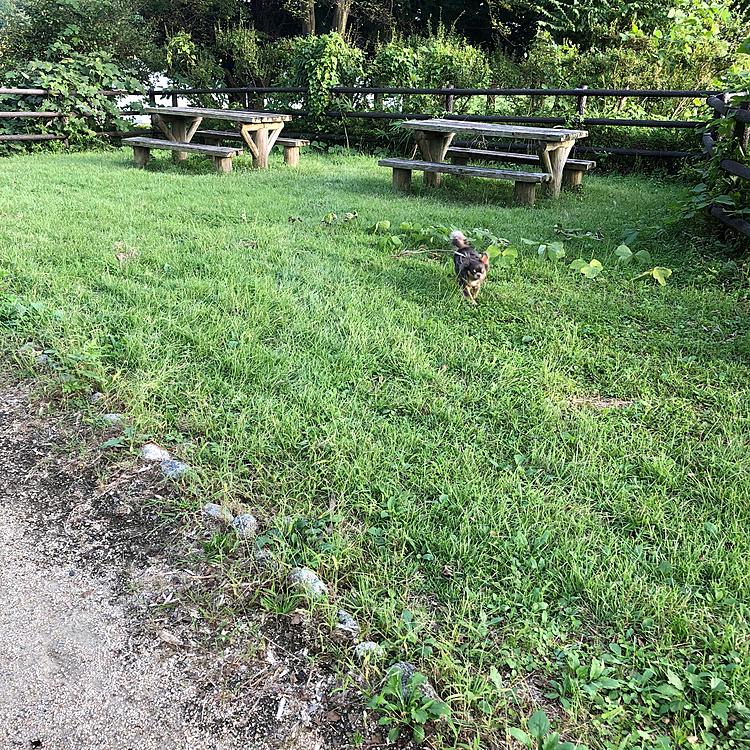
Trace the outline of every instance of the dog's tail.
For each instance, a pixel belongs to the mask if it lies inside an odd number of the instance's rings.
[[[450,240],[453,245],[458,249],[463,249],[470,246],[466,238],[460,230],[456,230],[450,233]]]

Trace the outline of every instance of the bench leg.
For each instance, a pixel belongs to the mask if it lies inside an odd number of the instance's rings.
[[[514,199],[518,204],[533,206],[535,203],[535,193],[536,183],[530,182],[525,182],[515,181]]]
[[[136,167],[143,168],[147,165],[150,159],[150,149],[138,146],[133,146],[134,154],[134,162]]]
[[[213,158],[217,174],[227,174],[231,172],[232,168],[232,157],[224,157],[214,156]]]
[[[284,162],[288,165],[292,167],[297,167],[299,163],[299,147],[295,146],[284,146]]]
[[[411,189],[411,184],[412,170],[393,168],[393,180],[392,184],[394,189],[409,192]]]
[[[174,119],[172,122],[172,134],[178,142],[185,142],[187,135],[187,127],[185,122]],[[172,156],[174,161],[179,161],[187,159],[187,152],[177,151],[173,151]]]
[[[215,146],[221,146],[220,138],[209,136],[203,136],[203,140],[206,145]]]
[[[582,170],[568,168],[564,168],[563,172],[562,183],[562,188],[577,188],[581,186],[582,182]]]

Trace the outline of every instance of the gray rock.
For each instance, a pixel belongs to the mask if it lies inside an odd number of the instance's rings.
[[[406,699],[409,693],[408,682],[414,674],[419,672],[415,665],[403,662],[399,662],[392,665],[388,670],[389,673],[398,672],[401,676],[401,687],[403,695]],[[420,694],[429,699],[440,701],[439,696],[429,682],[425,681],[416,688]]]
[[[384,658],[386,653],[385,648],[376,642],[370,641],[363,641],[354,648],[354,653],[357,658],[363,661],[366,659],[377,660]]]
[[[245,513],[235,517],[231,524],[239,538],[244,539],[251,539],[256,536],[258,527],[258,522],[251,514]]]
[[[142,456],[145,460],[162,462],[170,460],[170,454],[164,449],[154,444],[150,443],[143,446],[142,451]]]
[[[188,471],[189,466],[183,462],[172,459],[168,459],[161,462],[161,470],[166,477],[172,479],[176,479]]]
[[[37,363],[42,364],[48,364],[50,361],[50,357],[45,354],[41,354],[36,357],[36,359]]]
[[[34,344],[31,342],[27,342],[18,349],[19,353],[33,353],[35,350]]]
[[[211,503],[207,503],[203,508],[204,513],[211,518],[227,525],[231,524],[233,520],[233,515],[228,510],[217,504]]]
[[[291,569],[289,576],[289,583],[291,587],[297,589],[306,595],[309,599],[318,599],[327,597],[328,593],[327,587],[319,578],[315,572],[309,569],[300,567]]]
[[[104,399],[104,394],[100,392],[93,392],[89,397],[89,401],[91,404],[95,404]],[[108,415],[105,415],[105,419],[106,417]]]
[[[349,613],[343,610],[338,610],[337,615],[337,621],[336,630],[341,634],[353,640],[355,640],[359,634],[359,627],[354,617]]]
[[[121,426],[125,424],[126,418],[126,414],[116,413],[109,414],[102,415],[102,419],[114,426]]]

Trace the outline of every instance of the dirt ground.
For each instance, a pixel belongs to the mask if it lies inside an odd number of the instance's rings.
[[[226,623],[209,613],[221,613],[226,598],[239,596],[207,561],[200,562],[200,532],[178,512],[165,520],[163,509],[184,490],[163,477],[158,466],[121,451],[101,451],[101,443],[112,435],[77,412],[52,406],[29,382],[15,382],[0,379],[0,748],[45,748],[53,750],[245,749],[296,748],[306,750],[381,745],[381,736],[363,723],[362,699],[357,688],[342,686],[328,657],[320,656],[304,617],[280,617],[249,611]],[[362,677],[352,674],[351,686]]]

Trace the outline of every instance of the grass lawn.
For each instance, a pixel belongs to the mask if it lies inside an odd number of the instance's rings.
[[[127,411],[140,436],[151,436],[195,468],[194,487],[205,500],[246,508],[285,537],[274,542],[286,562],[313,566],[372,639],[387,644],[390,661],[413,660],[453,706],[455,720],[483,738],[465,747],[495,747],[541,703],[562,737],[598,748],[749,746],[750,684],[747,608],[750,598],[750,400],[747,281],[717,243],[663,227],[680,186],[644,176],[586,176],[583,193],[528,209],[512,206],[512,183],[448,180],[440,190],[397,194],[373,156],[303,154],[299,170],[289,169],[275,153],[269,171],[252,171],[243,158],[229,176],[213,175],[209,162],[194,158],[179,166],[159,152],[146,171],[135,170],[129,150],[19,156],[0,160],[0,344],[9,353],[28,340],[48,349],[69,375],[68,391],[92,373],[103,377],[109,411]],[[449,263],[422,255],[393,259],[366,228],[383,220],[462,228],[484,227],[518,245],[520,256],[510,269],[493,268],[473,310],[461,299]],[[639,266],[617,267],[614,251],[631,228],[642,232],[632,245],[674,272],[664,288],[651,279],[633,281]],[[541,261],[521,237],[555,241],[554,225],[600,232],[605,239],[568,240],[563,262]],[[593,281],[569,269],[569,261],[594,255],[605,267]],[[356,221],[325,226],[323,216],[356,211]],[[293,532],[278,521],[286,515],[298,519]],[[452,747],[451,732],[432,744]]]

